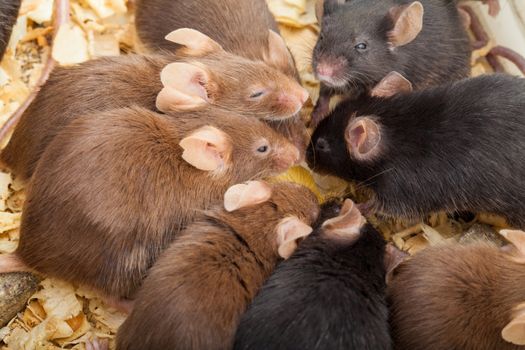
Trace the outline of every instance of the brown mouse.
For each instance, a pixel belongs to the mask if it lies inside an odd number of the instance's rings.
[[[265,0],[252,0],[248,1],[228,0],[213,1],[203,0],[137,0],[136,5],[135,27],[140,44],[149,51],[164,50],[172,51],[177,49],[176,45],[163,39],[170,31],[185,27],[197,30],[209,36],[215,40],[228,51],[252,60],[259,60],[279,69],[288,75],[298,77],[292,55],[276,55],[275,45],[279,45],[284,40],[278,35],[279,31],[276,22],[267,5]]]
[[[261,62],[254,62],[224,51],[215,41],[197,31],[183,29],[170,33],[170,40],[186,45],[175,54],[146,56],[132,55],[94,60],[75,66],[58,68],[53,72],[35,100],[23,115],[9,143],[0,156],[1,162],[22,180],[29,180],[45,148],[57,133],[74,118],[87,113],[137,105],[153,110],[169,111],[192,108],[196,105],[211,104],[239,113],[248,112],[251,116],[275,122],[275,128],[287,136],[304,135],[305,126],[297,123],[298,117],[289,118],[299,110],[307,97],[307,92],[293,79]]]
[[[226,189],[233,184],[282,172],[297,161],[299,155],[295,146],[264,123],[253,117],[245,117],[210,106],[204,106],[200,109],[163,115],[138,107],[93,113],[76,119],[66,126],[53,140],[44,153],[29,186],[20,229],[20,244],[14,255],[31,269],[42,273],[99,290],[112,297],[131,297],[143,278],[146,271],[178,232],[193,219],[198,212],[221,200]],[[14,258],[4,254],[3,259]]]
[[[512,350],[525,349],[525,231],[502,230],[501,234],[510,241],[511,245],[501,248],[484,241],[463,245],[456,244],[428,248],[398,266],[393,272],[388,290],[391,312],[392,335],[397,349],[411,349],[416,350],[433,349],[492,350]]]
[[[263,182],[256,181],[231,187],[225,194],[225,209],[216,207],[206,212],[183,232],[165,251],[152,268],[138,294],[132,313],[120,328],[117,335],[117,350],[146,349],[205,349],[209,350],[231,349],[236,328],[242,314],[261,286],[271,273],[279,259],[290,257],[296,246],[296,240],[309,234],[319,213],[319,207],[315,196],[305,187],[290,183],[279,183],[269,186]]]

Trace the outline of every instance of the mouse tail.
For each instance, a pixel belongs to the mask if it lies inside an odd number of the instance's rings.
[[[35,272],[30,268],[14,253],[10,253],[8,254],[0,254],[0,273],[24,272]]]

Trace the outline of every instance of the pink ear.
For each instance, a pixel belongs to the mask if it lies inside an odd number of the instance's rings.
[[[177,110],[191,109],[210,102],[207,92],[206,87],[210,81],[208,73],[202,68],[192,64],[178,62],[167,65],[161,72],[161,81],[164,87],[157,96],[156,105],[159,110],[163,112],[167,112]]]
[[[260,181],[249,181],[246,183],[232,186],[225,192],[224,199],[224,206],[227,212],[231,212],[246,207],[265,202],[270,199],[272,193],[272,189],[267,183]]]
[[[502,338],[506,341],[513,344],[520,345],[525,345],[525,303],[524,303],[517,306],[514,312],[513,319],[506,326],[502,331]]]
[[[407,80],[404,76],[394,70],[388,74],[373,88],[371,92],[371,96],[380,97],[389,97],[402,92],[410,92],[413,90],[411,82]]]
[[[392,280],[395,269],[404,261],[409,258],[409,254],[395,247],[391,242],[386,245],[385,251],[384,262],[386,273],[386,284],[390,284],[391,280]]]
[[[209,37],[202,33],[196,30],[188,28],[180,28],[168,34],[165,38],[167,40],[183,46],[185,46],[184,53],[190,56],[202,56],[212,52],[219,51],[223,51],[223,48],[215,41]]]
[[[198,169],[206,171],[213,171],[228,165],[232,149],[232,145],[228,136],[222,131],[212,126],[204,126],[182,140],[178,143],[184,150],[182,157],[185,161]]]
[[[407,6],[395,7],[391,9],[390,13],[395,22],[394,27],[388,34],[389,42],[393,48],[405,45],[413,41],[422,30],[423,25],[424,8],[420,1],[415,1]]]
[[[523,263],[525,263],[525,232],[520,230],[513,230],[505,229],[500,231],[500,234],[511,243],[514,249],[513,249],[516,253],[516,261]]]
[[[283,38],[277,33],[272,30],[269,30],[268,43],[268,53],[264,55],[264,62],[271,66],[275,67],[279,69],[286,70],[291,66],[293,66],[293,59],[289,51]]]
[[[341,237],[354,239],[358,237],[362,227],[366,221],[355,205],[350,199],[346,199],[341,209],[339,216],[328,220],[323,223],[322,226],[324,233],[330,235],[334,234]]]
[[[317,0],[315,6],[315,12],[318,23],[321,24],[324,11],[324,0]]]
[[[345,138],[347,142],[347,148],[352,155],[358,159],[369,160],[377,154],[381,139],[381,132],[378,124],[369,117],[361,117],[350,121],[345,134]]]
[[[297,240],[304,237],[308,236],[313,230],[310,226],[302,222],[301,220],[294,216],[283,219],[277,226],[277,234],[278,252],[281,257],[285,259],[289,258],[293,253],[297,246]]]

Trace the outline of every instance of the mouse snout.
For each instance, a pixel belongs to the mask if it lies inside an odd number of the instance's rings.
[[[301,87],[296,90],[298,91],[290,92],[285,92],[283,91],[279,93],[277,97],[278,103],[280,105],[291,112],[290,116],[291,115],[298,113],[301,109],[303,105],[309,97],[307,90]]]
[[[330,85],[341,85],[344,78],[344,73],[347,63],[346,59],[340,57],[336,58],[321,58],[317,64],[315,71],[317,78],[321,81]]]
[[[330,151],[330,147],[329,143],[326,139],[322,138],[318,138],[315,142],[315,151],[318,153],[329,153]]]
[[[275,166],[278,171],[283,172],[289,168],[295,165],[299,162],[300,156],[300,152],[295,146],[289,145],[277,151],[275,159]]]

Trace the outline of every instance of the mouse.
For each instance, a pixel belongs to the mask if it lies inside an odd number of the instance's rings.
[[[217,43],[198,31],[183,28],[170,33],[169,40],[185,45],[176,54],[163,54],[146,56],[134,55],[101,58],[70,67],[57,67],[32,103],[22,116],[7,146],[0,154],[0,162],[3,168],[13,172],[21,182],[28,182],[44,150],[59,131],[76,117],[90,112],[103,111],[135,105],[141,106],[154,111],[166,112],[191,109],[199,105],[209,104],[262,119],[300,146],[303,154],[306,147],[305,137],[306,127],[296,121],[296,114],[308,97],[308,93],[295,80],[260,62],[254,62],[227,52]]]
[[[470,60],[471,52],[470,43],[455,1],[447,0],[422,0],[418,1],[400,0],[317,0],[316,11],[321,30],[312,55],[312,65],[314,73],[321,83],[320,96],[312,114],[312,124],[316,125],[328,114],[330,97],[335,94],[341,94],[348,98],[357,99],[371,89],[385,76],[392,71],[397,71],[411,81],[416,90],[468,77],[470,73]]]
[[[290,258],[280,263],[255,298],[242,317],[236,334],[234,349],[290,349],[391,349],[391,341],[389,333],[388,311],[385,299],[386,279],[385,259],[386,243],[381,234],[368,224],[355,205],[350,199],[346,199],[338,215],[326,220],[301,242]]]
[[[204,0],[137,0],[136,5],[136,12],[135,27],[139,43],[146,51],[153,52],[161,50],[172,51],[178,49],[175,44],[163,39],[169,31],[186,27],[195,29],[213,38],[228,51],[251,60],[262,61],[299,80],[293,57],[286,48],[284,41],[280,36],[277,24],[267,5],[265,0],[238,1],[234,0],[221,0],[212,2]],[[276,49],[276,45],[287,50]]]
[[[278,261],[289,257],[297,246],[297,241],[306,237],[310,233],[319,213],[319,207],[315,195],[305,187],[294,183],[282,182],[271,184],[259,181],[251,181],[230,187],[224,194],[224,205],[215,207],[205,212],[181,233],[165,251],[151,269],[137,295],[133,311],[117,332],[117,350],[146,349],[206,349],[210,350],[231,349],[238,322],[247,305],[270,274]]]
[[[21,0],[0,0],[0,61],[1,61],[5,52],[7,46],[9,42],[13,27],[16,22],[21,4]]]
[[[160,114],[141,107],[132,107],[88,114],[69,123],[53,140],[44,153],[29,184],[21,221],[19,246],[14,253],[0,256],[3,260],[11,258],[10,264],[18,268],[17,261],[37,272],[91,288],[112,299],[132,299],[147,270],[176,234],[189,224],[199,212],[222,200],[224,192],[231,185],[252,179],[264,178],[284,171],[297,162],[298,150],[288,140],[258,119],[239,115],[207,105],[194,110],[168,114]]]
[[[525,132],[525,79],[504,74],[484,75],[418,91],[407,92],[410,88],[400,74],[393,72],[381,82],[376,96],[358,101],[344,101],[316,128],[306,156],[309,166],[318,173],[331,174],[348,181],[354,181],[373,191],[371,201],[362,204],[368,213],[420,221],[430,213],[440,211],[453,212],[485,212],[497,214],[507,219],[507,224],[515,228],[525,228],[525,199],[521,196],[522,180],[525,176],[525,164],[522,160],[525,144],[522,136]]]
[[[512,350],[525,350],[525,232],[513,230],[502,230],[501,233],[510,243],[502,248],[485,240],[481,240],[467,244],[449,244],[427,248],[400,264],[394,271],[387,292],[391,313],[392,335],[396,349],[419,349]]]

